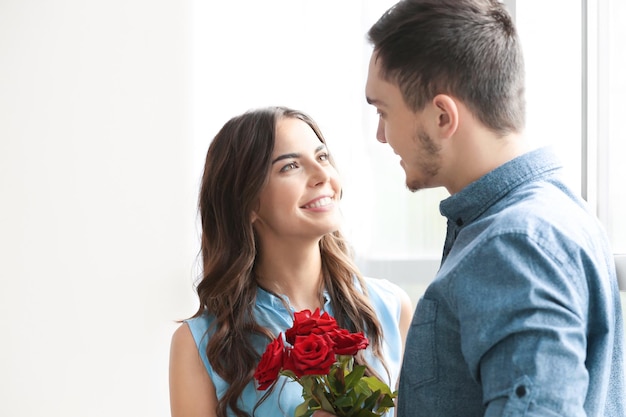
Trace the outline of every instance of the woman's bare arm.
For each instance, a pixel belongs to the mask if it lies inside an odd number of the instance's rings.
[[[217,399],[214,386],[203,363],[190,330],[187,324],[182,324],[173,334],[171,343],[169,373],[170,401],[171,417],[216,417]]]
[[[401,308],[399,324],[400,331],[402,338],[403,350],[404,352],[404,346],[409,327],[412,321],[413,314],[414,310],[411,299],[406,292],[402,291],[400,296],[401,302]]]

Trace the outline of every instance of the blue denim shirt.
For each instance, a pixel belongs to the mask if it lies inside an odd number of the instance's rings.
[[[625,416],[624,336],[620,302],[613,257],[603,228],[578,197],[559,178],[562,169],[551,152],[541,148],[512,160],[441,202],[440,211],[449,220],[441,268],[418,304],[408,336],[400,379],[398,416],[457,417],[490,416]]]

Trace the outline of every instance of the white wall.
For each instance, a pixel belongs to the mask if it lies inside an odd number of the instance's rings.
[[[197,238],[195,228],[198,169],[210,135],[231,115],[257,104],[288,104],[311,112],[334,143],[350,140],[364,146],[377,146],[371,131],[363,132],[357,118],[347,118],[345,108],[356,108],[364,102],[362,81],[329,95],[326,83],[342,73],[358,79],[366,67],[357,48],[346,48],[342,55],[328,55],[327,46],[332,35],[318,37],[319,28],[306,6],[285,0],[275,6],[308,13],[304,33],[319,40],[315,45],[292,50],[309,60],[292,64],[312,68],[317,77],[284,69],[277,77],[292,83],[308,80],[293,91],[279,91],[278,84],[267,83],[253,93],[242,82],[259,85],[229,54],[233,47],[224,47],[230,32],[218,31],[210,22],[223,18],[227,2],[216,8],[214,0],[0,0],[0,417],[104,417],[169,416],[167,373],[169,341],[177,319],[191,316],[196,305],[192,289]],[[340,13],[326,18],[323,33],[332,30],[350,33],[359,44],[365,33],[357,26],[348,31]],[[231,70],[240,75],[232,97],[215,97],[215,88]],[[347,202],[351,195],[369,195],[368,184],[362,178],[348,185]],[[253,18],[241,23],[270,27],[284,44],[283,30]],[[207,42],[192,42],[194,30],[209,34]],[[345,152],[337,157],[344,166],[358,157]],[[333,2],[337,10],[353,13],[351,4]],[[370,0],[365,8],[383,8],[381,0]],[[313,91],[324,97],[319,104],[310,104]],[[381,277],[394,266],[380,264]],[[342,117],[336,127],[330,116],[338,114]],[[369,15],[362,10],[364,25],[369,26]],[[239,100],[243,90],[249,99]],[[288,20],[293,27],[302,21]],[[247,46],[245,35],[240,46]]]
[[[0,416],[15,417],[169,416],[167,366],[170,337],[177,319],[191,315],[195,306],[192,290],[195,257],[196,175],[189,166],[192,150],[189,115],[190,29],[191,12],[185,0],[55,0],[0,0]]]

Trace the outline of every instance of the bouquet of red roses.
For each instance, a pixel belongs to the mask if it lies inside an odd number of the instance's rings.
[[[312,313],[309,309],[294,313],[294,326],[285,331],[285,343],[281,334],[270,342],[261,358],[254,375],[260,390],[265,390],[274,384],[281,374],[301,383],[304,401],[296,408],[295,417],[309,417],[316,410],[324,410],[341,417],[373,417],[380,416],[394,406],[393,399],[397,396],[386,384],[373,376],[364,376],[366,366],[354,364],[354,357],[358,351],[367,348],[369,342],[362,332],[352,333],[339,327],[333,317],[317,309]]]

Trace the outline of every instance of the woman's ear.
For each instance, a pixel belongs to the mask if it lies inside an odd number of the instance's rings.
[[[260,207],[260,202],[257,198],[256,204],[255,202],[255,207],[256,208],[252,209],[250,217],[251,224],[255,224],[254,223],[259,217],[257,213]]]
[[[459,110],[456,102],[451,96],[444,94],[439,94],[433,98],[432,102],[436,113],[437,121],[437,128],[439,132],[439,137],[446,138],[450,138],[457,131],[459,122]]]

